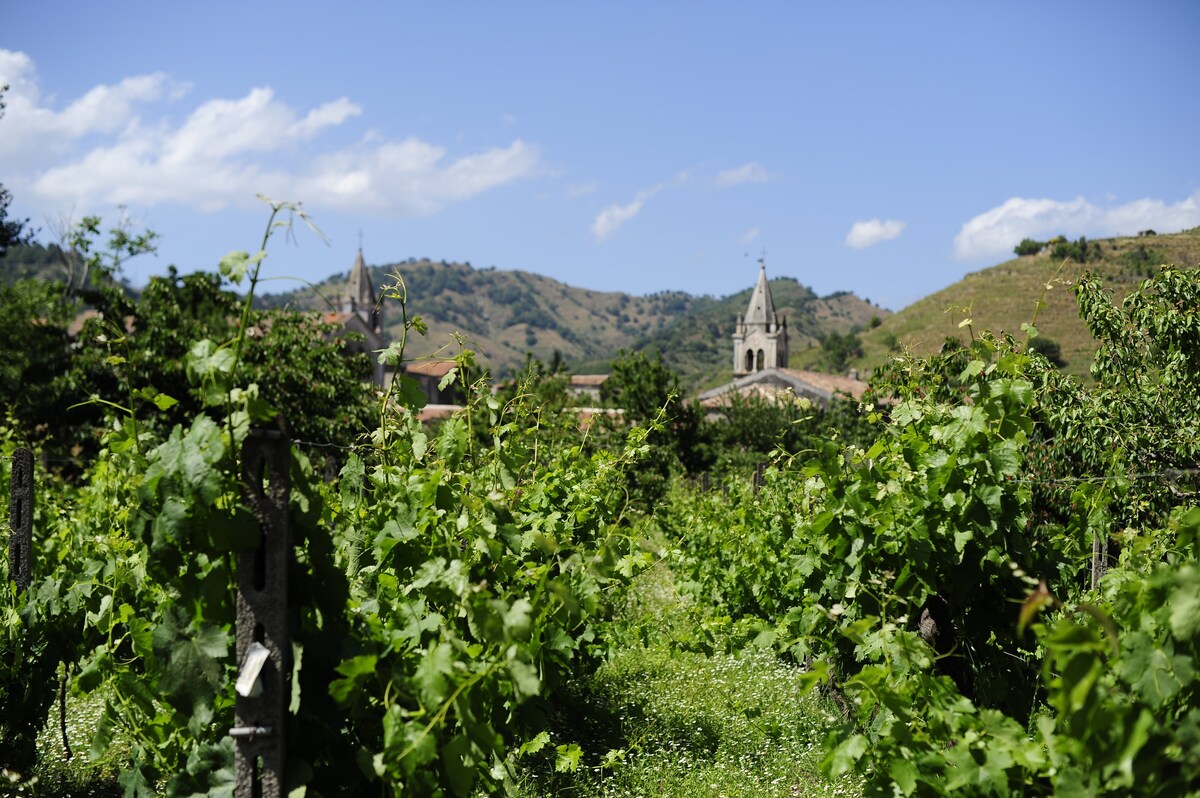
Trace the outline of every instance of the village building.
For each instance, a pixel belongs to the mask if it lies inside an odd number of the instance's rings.
[[[608,378],[609,374],[587,374],[585,375],[571,375],[567,391],[573,398],[583,400],[594,406],[599,406],[601,398],[601,387]]]
[[[378,362],[378,352],[388,346],[388,340],[384,331],[384,317],[382,304],[371,281],[370,274],[365,265],[361,247],[350,272],[338,311],[325,314],[322,321],[340,325],[342,332],[355,333],[361,337],[357,340],[347,340],[346,347],[348,352],[363,352],[369,357],[373,365],[372,382],[381,387],[386,387],[389,377],[385,366]]]
[[[773,402],[803,399],[825,408],[838,396],[860,399],[868,386],[853,374],[845,376],[788,368],[788,322],[776,312],[765,270],[765,263],[760,260],[760,272],[745,314],[737,317],[733,334],[734,381],[703,393],[697,398],[701,405],[713,412],[727,406],[737,397],[748,399],[755,398]]]
[[[425,396],[428,406],[458,406],[462,399],[461,387],[457,378],[442,388],[443,379],[458,365],[454,360],[432,359],[406,362],[403,369],[404,373],[414,378],[420,386]]]
[[[698,399],[701,405],[712,412],[731,405],[735,396],[744,399],[760,399],[772,402],[806,400],[817,406],[827,408],[835,398],[860,399],[868,386],[854,376],[837,375],[805,370],[786,368],[770,368],[737,378],[732,382],[701,394]]]

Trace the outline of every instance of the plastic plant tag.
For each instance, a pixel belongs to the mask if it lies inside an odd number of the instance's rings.
[[[238,694],[244,697],[255,697],[261,694],[262,690],[260,675],[263,667],[270,655],[270,650],[258,642],[253,642],[248,648],[243,662],[241,666],[235,687]]]

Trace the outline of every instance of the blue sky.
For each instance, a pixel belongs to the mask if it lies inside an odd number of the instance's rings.
[[[896,310],[970,272],[1003,260],[1022,237],[1128,234],[1150,226],[1162,232],[1200,225],[1200,4],[1192,2],[817,3],[223,3],[50,3],[8,4],[0,34],[0,83],[11,84],[0,128],[0,180],[14,195],[13,214],[31,219],[47,240],[64,219],[95,213],[114,220],[121,204],[134,222],[161,234],[159,255],[129,263],[134,282],[167,268],[212,269],[229,249],[256,250],[267,212],[256,193],[303,202],[331,243],[299,231],[297,244],[273,243],[264,273],[318,279],[351,266],[361,231],[369,264],[424,257],[538,272],[583,287],[644,293],[673,288],[722,296],[752,285],[763,249],[771,276],[793,276],[823,294],[846,289]]]

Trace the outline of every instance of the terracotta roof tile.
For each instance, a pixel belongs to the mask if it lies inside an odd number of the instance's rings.
[[[456,362],[452,360],[423,360],[409,362],[404,364],[405,373],[416,375],[424,375],[438,377],[444,376],[452,369],[456,367]]]

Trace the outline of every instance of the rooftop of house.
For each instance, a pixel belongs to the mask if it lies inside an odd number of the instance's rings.
[[[757,397],[773,401],[797,397],[808,397],[825,405],[836,396],[843,395],[855,400],[860,399],[868,387],[867,383],[853,377],[787,368],[767,368],[736,379],[732,382],[701,394],[698,398],[703,407],[714,408],[727,406],[735,395],[746,398]]]
[[[438,360],[421,360],[408,362],[404,364],[404,368],[405,372],[411,375],[421,375],[437,377],[443,377],[451,370],[457,366],[456,360]]]
[[[598,387],[608,379],[610,375],[606,374],[587,374],[583,375],[571,375],[569,384],[573,387]]]

